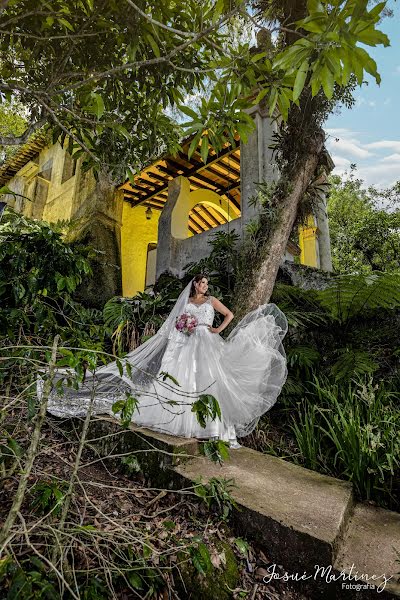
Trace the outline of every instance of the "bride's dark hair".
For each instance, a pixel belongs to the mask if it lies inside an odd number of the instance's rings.
[[[196,293],[196,289],[194,285],[195,281],[197,283],[201,281],[204,278],[208,279],[207,275],[203,273],[199,273],[194,276],[192,280],[192,284],[190,290],[189,297],[194,297]],[[205,293],[205,297],[206,296],[210,295],[208,289]]]

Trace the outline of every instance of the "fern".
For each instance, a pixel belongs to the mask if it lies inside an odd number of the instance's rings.
[[[367,276],[342,275],[334,279],[332,285],[316,293],[321,305],[334,320],[342,324],[346,324],[350,320],[362,315],[371,310],[400,308],[400,274],[374,273]]]
[[[285,314],[290,327],[299,328],[304,328],[313,325],[324,325],[327,319],[326,315],[319,303],[316,290],[306,290],[293,286],[281,283],[276,283],[271,301],[276,303]]]
[[[366,351],[347,347],[339,350],[339,357],[331,368],[331,373],[334,377],[336,381],[343,380],[350,380],[352,377],[365,374],[372,373],[379,368],[377,364]]]
[[[310,346],[297,346],[290,348],[287,352],[287,362],[290,367],[311,368],[315,363],[321,359],[320,353],[315,349]]]

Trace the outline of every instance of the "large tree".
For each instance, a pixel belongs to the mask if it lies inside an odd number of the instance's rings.
[[[385,190],[380,190],[373,186],[365,188],[362,181],[352,174],[347,179],[336,175],[332,177],[328,203],[328,211],[332,250],[333,267],[338,273],[361,274],[367,274],[373,271],[400,272],[400,206],[399,201],[400,183]]]
[[[254,0],[254,4],[259,11],[259,24],[264,23],[264,36],[267,41],[267,57],[264,62],[265,78],[262,83],[259,98],[264,97],[272,112],[277,104],[282,118],[277,149],[280,177],[273,194],[272,202],[277,214],[277,225],[272,233],[268,232],[261,244],[258,262],[254,265],[251,286],[248,281],[238,299],[237,314],[241,314],[268,300],[272,292],[277,272],[303,198],[309,199],[313,195],[306,193],[322,161],[325,137],[322,128],[323,123],[334,108],[344,102],[351,106],[352,101],[351,90],[364,82],[364,72],[371,74],[379,84],[380,79],[375,62],[360,44],[374,46],[379,44],[388,45],[390,40],[375,27],[381,17],[386,3],[380,3],[368,11],[368,0],[282,0]],[[279,34],[276,43],[271,46],[267,33],[276,28]]]
[[[83,154],[87,167],[105,168],[121,178],[129,168],[134,171],[163,152],[175,151],[184,132],[165,110],[182,103],[193,90],[201,90],[206,80],[225,55],[224,38],[221,29],[238,8],[222,13],[223,6],[215,7],[215,0],[158,1],[152,0],[50,0],[45,3],[35,0],[9,1],[0,7],[0,101],[17,99],[25,106],[28,120],[27,128],[18,135],[0,135],[0,143],[4,146],[23,144],[34,131],[47,124],[51,126],[55,139],[68,136],[71,151],[76,158]]]

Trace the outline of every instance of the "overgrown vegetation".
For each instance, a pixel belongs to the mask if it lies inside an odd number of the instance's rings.
[[[352,481],[359,500],[370,500],[382,506],[399,510],[400,468],[400,442],[398,434],[400,411],[399,375],[400,371],[398,325],[394,326],[400,319],[399,275],[376,273],[368,276],[343,276],[336,278],[331,286],[321,291],[304,291],[277,284],[273,299],[287,315],[290,325],[285,344],[288,360],[289,376],[276,406],[262,418],[257,429],[245,442],[256,449],[269,452],[318,471]]]
[[[189,155],[197,149],[205,164],[211,144],[217,152],[238,133],[244,141],[255,125],[245,109],[260,101],[272,117],[276,108],[280,116],[275,153],[281,176],[271,189],[260,189],[263,213],[239,255],[234,254],[235,236],[216,239],[210,264],[216,293],[238,303],[233,308],[237,317],[271,296],[278,268],[297,217],[316,199],[316,184],[324,162],[324,136],[321,125],[336,105],[353,105],[352,92],[368,72],[379,84],[380,73],[364,47],[390,44],[377,27],[386,3],[369,7],[365,0],[317,1],[188,2],[136,3],[98,2],[89,0],[46,2],[3,2],[0,8],[2,62],[1,101],[21,100],[27,118],[1,131],[1,146],[23,144],[35,130],[50,126],[55,140],[68,141],[68,151],[97,172],[101,166],[123,178],[164,152],[178,152],[182,133],[193,134]],[[91,276],[85,249],[68,247],[48,226],[23,220],[21,232],[11,216],[2,230],[1,311],[0,326],[9,339],[2,342],[2,441],[0,459],[4,488],[2,546],[7,555],[0,564],[0,578],[9,598],[59,597],[88,599],[135,593],[141,597],[176,596],[177,570],[185,560],[191,567],[184,582],[211,572],[213,582],[226,552],[205,537],[209,528],[208,510],[215,504],[225,518],[232,508],[229,484],[214,481],[207,491],[199,483],[198,494],[206,500],[207,524],[198,522],[199,504],[182,503],[182,521],[168,518],[185,493],[155,491],[128,481],[113,487],[115,507],[109,510],[110,479],[122,481],[110,470],[100,486],[91,468],[99,459],[87,442],[90,409],[79,436],[67,435],[55,420],[46,419],[46,403],[51,381],[45,381],[43,399],[36,400],[34,372],[50,363],[50,370],[67,365],[75,372],[75,386],[82,381],[87,367],[94,368],[106,341],[105,317],[114,352],[122,355],[155,331],[174,298],[165,287],[128,301],[110,301],[103,315],[81,306],[72,296],[85,275]],[[398,323],[398,279],[382,272],[393,238],[383,252],[364,252],[374,275],[338,279],[329,290],[306,293],[276,287],[276,300],[291,320],[291,335],[286,340],[291,374],[280,401],[248,443],[353,481],[359,497],[397,508],[399,469],[398,339],[393,323]],[[222,28],[233,16],[253,25],[258,47],[230,40]],[[195,110],[182,104],[189,93],[203,91],[208,78],[213,89]],[[241,595],[235,564],[220,589]],[[165,110],[179,107],[192,121],[179,125]],[[204,451],[223,459],[224,445],[209,446]],[[243,256],[252,257],[251,268],[243,278]],[[178,291],[183,283],[171,280],[171,290]],[[276,444],[276,434],[282,432],[283,444]],[[134,398],[124,414],[129,418]],[[213,589],[212,597],[224,598]]]
[[[232,483],[218,479],[188,487],[182,491],[156,490],[145,486],[149,475],[141,464],[141,452],[120,453],[112,450],[102,459],[90,442],[88,434],[92,414],[90,406],[81,429],[68,428],[45,413],[53,369],[68,367],[70,385],[77,387],[83,380],[86,368],[93,370],[105,360],[113,359],[102,348],[107,347],[107,331],[101,314],[95,313],[97,323],[90,320],[92,313],[74,300],[74,293],[84,277],[90,277],[90,252],[87,248],[68,245],[52,227],[8,211],[0,227],[2,256],[1,319],[2,332],[0,393],[2,402],[0,434],[1,510],[2,529],[0,533],[0,585],[5,598],[31,600],[35,598],[108,598],[113,594],[123,598],[135,594],[140,598],[185,597],[190,589],[207,590],[209,580],[217,597],[231,597],[229,590],[252,590],[253,578],[244,567],[255,559],[252,549],[232,534],[226,522],[235,504],[231,495]],[[153,296],[142,295],[143,308],[160,321],[174,298],[167,297],[152,310],[148,305]],[[220,409],[211,396],[211,403],[198,399],[200,419],[208,409],[215,415]],[[48,369],[40,401],[36,394],[36,375],[38,369]],[[182,284],[171,279],[169,291],[173,295]],[[48,351],[53,338],[52,354]]]

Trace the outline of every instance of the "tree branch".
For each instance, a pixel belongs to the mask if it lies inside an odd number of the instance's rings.
[[[39,97],[37,100],[50,115],[53,121],[65,132],[67,136],[71,137],[76,143],[80,145],[81,148],[97,162],[100,162],[100,159],[93,154],[83,141],[78,138],[70,131],[64,126],[58,118],[53,109],[52,109]]]
[[[143,11],[131,0],[127,0],[128,4],[134,8],[139,14],[151,23],[172,33],[175,33],[184,37],[195,37],[196,35],[195,33],[182,31],[174,28],[170,26],[164,24],[156,20],[147,14]]]
[[[181,52],[194,43],[206,36],[212,31],[218,28],[227,20],[239,11],[244,1],[242,0],[241,4],[236,7],[221,17],[216,23],[201,31],[189,40],[178,46],[164,56],[142,61],[138,61],[131,63],[127,63],[106,71],[102,72],[93,73],[88,77],[68,87],[56,91],[56,93],[62,93],[66,91],[70,91],[78,88],[92,81],[96,81],[129,69],[139,69],[145,66],[151,66],[161,64],[168,62],[176,55]]]
[[[10,510],[0,534],[0,555],[7,543],[9,534],[14,524],[23,502],[28,483],[28,479],[33,467],[39,445],[42,427],[45,419],[48,401],[52,386],[52,382],[55,372],[55,367],[57,355],[57,351],[60,335],[55,335],[49,367],[48,378],[45,383],[42,397],[38,413],[36,416],[36,423],[32,434],[31,443],[27,453],[27,458],[24,471],[19,482],[18,488]]]
[[[74,39],[86,37],[95,37],[106,33],[105,31],[101,31],[90,33],[81,34],[59,35],[51,36],[47,37],[41,36],[37,36],[33,34],[22,33],[11,31],[4,30],[0,30],[0,34],[2,34],[26,38],[39,40],[45,43],[49,41],[61,39]]]
[[[0,136],[0,145],[8,146],[17,145],[21,145],[25,143],[34,132],[44,126],[46,122],[46,119],[41,119],[38,121],[30,124],[23,134],[19,136]]]

